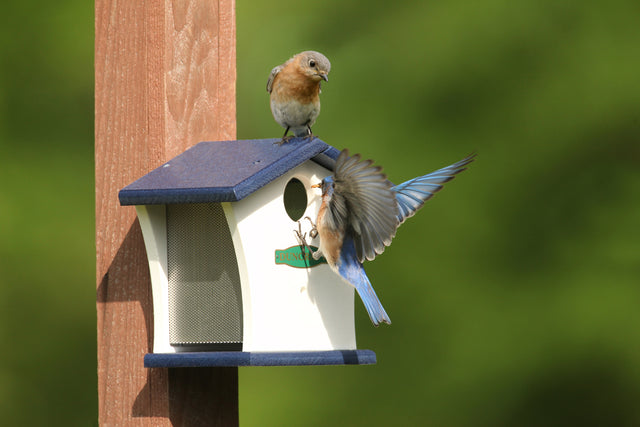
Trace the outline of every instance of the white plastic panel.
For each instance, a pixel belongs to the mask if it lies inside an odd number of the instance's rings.
[[[356,349],[354,319],[354,290],[324,264],[311,268],[298,268],[275,263],[275,251],[299,245],[293,232],[299,225],[289,217],[285,210],[283,198],[284,189],[288,181],[294,177],[301,181],[307,189],[308,204],[304,216],[309,216],[315,221],[320,202],[320,190],[309,188],[331,172],[312,162],[306,162],[243,200],[224,206],[232,233],[243,289],[244,329],[243,351],[294,351]],[[303,220],[303,231],[310,231],[309,221]],[[318,243],[309,239],[310,244]]]
[[[153,318],[154,330],[153,353],[172,353],[176,351],[169,343],[169,319],[168,312],[167,247],[166,212],[166,205],[137,205],[136,210],[142,231],[149,263],[152,291],[154,320]]]

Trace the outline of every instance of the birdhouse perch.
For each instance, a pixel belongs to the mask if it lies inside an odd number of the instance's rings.
[[[277,145],[278,139],[205,142],[196,145],[121,190],[119,196],[121,205],[135,205],[146,247],[152,284],[154,324],[153,353],[145,356],[145,367],[344,364],[370,364],[376,362],[375,352],[356,349],[354,317],[354,290],[339,279],[325,263],[313,260],[296,239],[294,231],[301,227],[305,233],[312,227],[305,217],[315,218],[320,204],[320,195],[310,187],[331,172],[339,151],[316,138],[312,140],[296,138],[284,145]]]

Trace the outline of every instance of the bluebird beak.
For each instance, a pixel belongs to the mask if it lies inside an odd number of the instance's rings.
[[[326,81],[327,83],[328,81],[328,76],[326,72],[320,72],[319,74],[320,78]]]
[[[313,185],[312,184],[311,188],[321,188],[321,183]]]

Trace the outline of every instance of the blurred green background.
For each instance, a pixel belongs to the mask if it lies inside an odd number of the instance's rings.
[[[240,370],[240,420],[245,426],[405,425],[470,426],[640,425],[640,3],[634,0],[568,2],[503,0],[430,2],[400,1],[237,2],[238,60],[238,138],[280,137],[282,130],[271,118],[265,86],[270,69],[301,50],[319,50],[333,62],[329,82],[323,85],[322,109],[313,132],[329,143],[378,160],[393,181],[400,182],[457,161],[474,150],[478,160],[400,229],[390,249],[365,267],[394,325],[373,328],[359,300],[356,305],[358,345],[377,352],[378,364],[370,367],[244,368]],[[0,24],[0,417],[4,425],[94,425],[97,417],[93,148],[93,2],[70,0],[59,2],[26,1],[5,4]]]

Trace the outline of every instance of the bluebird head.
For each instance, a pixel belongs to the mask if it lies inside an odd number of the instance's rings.
[[[323,80],[328,81],[328,77],[331,67],[330,61],[321,53],[314,51],[306,51],[299,54],[298,55],[301,67],[305,74],[314,80],[318,81]]]
[[[333,176],[326,176],[321,182],[321,183],[310,186],[313,188],[321,188],[322,192],[323,198],[327,197],[329,201],[333,195],[335,187],[335,182]]]

